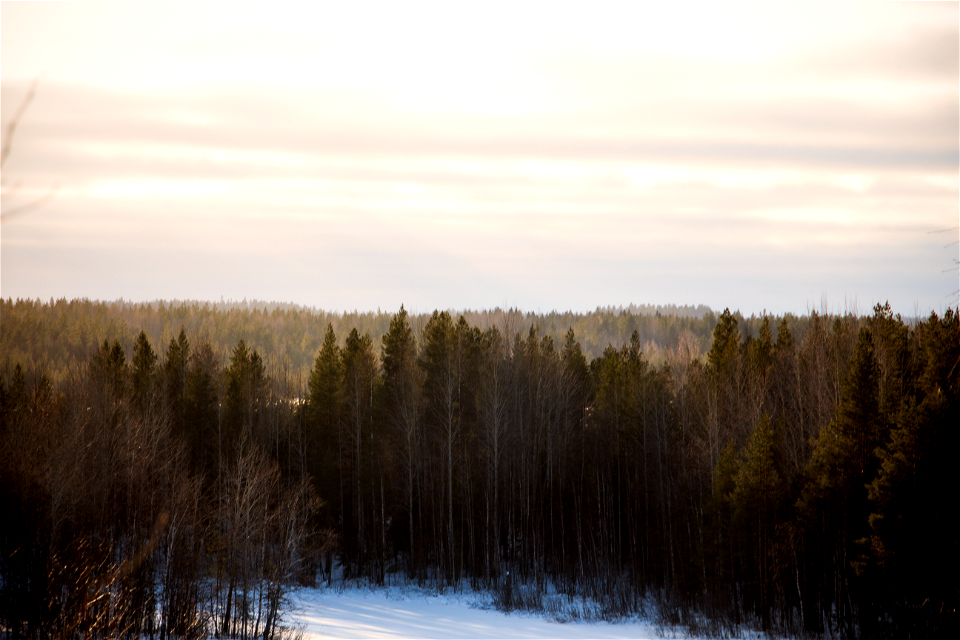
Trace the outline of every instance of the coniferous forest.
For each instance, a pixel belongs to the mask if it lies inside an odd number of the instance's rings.
[[[499,607],[537,609],[548,590],[594,601],[610,619],[655,607],[660,620],[696,632],[720,636],[744,627],[799,637],[956,637],[960,629],[960,530],[954,522],[960,482],[951,462],[960,446],[960,320],[955,310],[906,321],[881,304],[869,313],[744,316],[701,308],[604,308],[588,314],[523,314],[516,311],[334,314],[290,306],[1,301],[0,322],[0,632],[11,638],[82,637],[275,637],[281,634],[286,593],[292,588],[354,578],[490,590]]]

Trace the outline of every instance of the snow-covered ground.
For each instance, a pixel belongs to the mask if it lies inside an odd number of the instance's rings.
[[[303,632],[303,640],[325,638],[635,638],[656,638],[664,636],[650,621],[634,619],[616,623],[575,621],[561,623],[543,615],[516,612],[507,614],[493,609],[489,595],[475,593],[439,594],[408,587],[389,588],[302,589],[293,594],[293,611],[287,622]]]

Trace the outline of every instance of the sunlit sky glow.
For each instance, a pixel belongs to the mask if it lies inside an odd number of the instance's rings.
[[[0,7],[0,70],[4,127],[39,77],[35,97],[20,122],[3,175],[3,212],[54,193],[41,207],[3,221],[0,281],[4,298],[253,299],[289,301],[335,310],[517,307],[544,311],[639,303],[707,304],[716,309],[802,313],[826,303],[835,311],[887,301],[906,316],[955,305],[960,172],[960,4],[780,3],[740,4],[592,3],[560,9],[552,3],[323,3],[306,10],[300,5],[213,3],[3,3]]]

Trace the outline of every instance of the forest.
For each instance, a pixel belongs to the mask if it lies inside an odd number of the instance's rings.
[[[8,375],[16,363],[38,367],[53,379],[67,372],[72,362],[86,360],[103,340],[118,341],[126,354],[131,354],[140,330],[146,333],[152,344],[165,345],[183,329],[189,335],[207,342],[221,360],[226,360],[239,340],[270,357],[271,365],[287,368],[288,373],[307,378],[329,323],[341,344],[354,327],[361,334],[368,333],[377,343],[387,331],[393,314],[381,311],[336,313],[295,305],[253,300],[238,302],[156,301],[151,303],[107,302],[84,300],[14,300],[0,298],[0,316],[5,320],[0,336],[0,371]],[[510,309],[447,311],[479,327],[529,327],[536,324],[541,332],[559,342],[570,328],[574,329],[588,360],[599,355],[608,344],[621,345],[637,330],[649,358],[661,349],[674,347],[682,334],[707,343],[717,319],[709,307],[633,305],[626,307],[605,307],[590,313],[557,312],[533,313]],[[411,325],[419,332],[431,317],[429,313],[409,315]],[[739,322],[759,326],[757,317],[745,319],[738,315]]]
[[[426,586],[489,590],[501,609],[538,609],[547,590],[594,600],[608,619],[641,612],[653,601],[663,620],[694,633],[723,636],[748,627],[796,637],[956,637],[960,629],[960,530],[951,522],[960,483],[949,462],[960,443],[960,318],[955,310],[906,321],[881,304],[869,313],[744,316],[701,308],[606,307],[593,313],[450,312],[328,313],[291,306],[14,301],[0,300],[0,551],[0,626],[7,637],[280,637],[289,589],[353,578],[378,583],[398,578]]]

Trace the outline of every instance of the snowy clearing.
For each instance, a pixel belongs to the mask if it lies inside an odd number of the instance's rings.
[[[649,622],[636,620],[620,623],[598,622],[556,622],[540,615],[516,612],[508,614],[495,610],[485,595],[474,593],[440,595],[419,591],[405,591],[398,588],[378,589],[358,589],[339,591],[332,589],[302,589],[293,595],[293,625],[303,629],[303,640],[326,638],[558,638],[653,638],[662,637]]]
[[[293,606],[286,623],[292,624],[294,633],[300,631],[304,640],[327,638],[451,638],[466,639],[489,638],[617,638],[650,639],[668,637],[683,637],[681,629],[663,628],[649,620],[634,618],[619,622],[593,622],[585,621],[559,622],[546,615],[518,612],[504,613],[493,608],[489,594],[470,592],[442,595],[408,586],[383,588],[301,589],[291,595]],[[763,638],[754,632],[745,635],[750,638]]]

